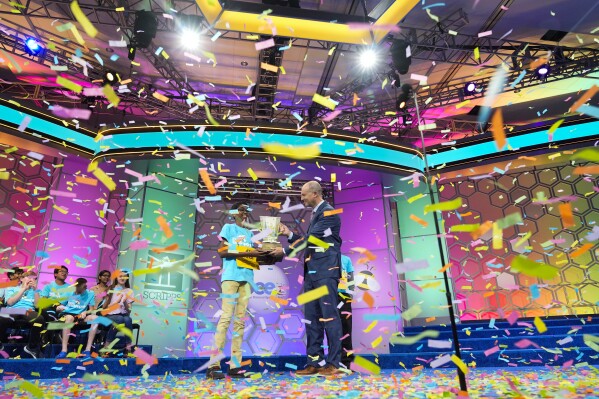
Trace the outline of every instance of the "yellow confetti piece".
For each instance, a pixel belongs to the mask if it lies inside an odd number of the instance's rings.
[[[455,225],[450,227],[450,232],[474,232],[478,230],[480,226],[480,224],[458,224],[460,225]]]
[[[401,317],[407,321],[409,321],[414,318],[421,314],[422,310],[421,306],[419,304],[415,304],[408,309],[404,311],[401,313]]]
[[[323,212],[323,216],[325,217],[343,213],[343,208],[337,208],[339,209],[335,209],[326,211]]]
[[[103,88],[103,92],[105,96],[109,101],[113,107],[117,107],[120,103],[120,99],[114,91],[112,87],[110,85],[106,84]]]
[[[452,362],[465,374],[469,373],[468,372],[468,368],[464,362],[454,354],[451,357]]]
[[[63,78],[62,76],[58,76],[56,79],[56,83],[66,88],[67,89],[79,94],[80,93],[82,92],[82,86],[69,80],[70,79]]]
[[[10,177],[10,173],[6,171],[2,171],[1,173],[0,171],[0,180],[8,180]]]
[[[96,178],[106,186],[110,191],[114,191],[116,188],[116,184],[112,179],[112,178],[105,174],[105,172],[99,168],[95,168],[92,172]]]
[[[297,146],[293,147],[277,143],[263,143],[262,146],[263,151],[267,153],[272,155],[283,156],[291,159],[302,160],[307,160],[317,158],[321,153],[319,144],[312,144],[304,146]]]
[[[53,209],[57,210],[58,211],[63,214],[67,214],[68,212],[68,210],[56,205],[53,205]]]
[[[315,93],[313,96],[312,100],[317,103],[331,110],[335,109],[337,105],[334,101],[319,94]]]
[[[512,271],[518,272],[530,276],[548,280],[554,278],[558,273],[558,269],[545,263],[541,263],[530,260],[523,255],[519,255],[514,257],[512,261],[511,266]]]
[[[409,198],[407,201],[408,203],[412,203],[417,200],[422,198],[426,196],[425,195],[421,193],[419,194],[418,194]]]
[[[503,246],[503,231],[497,222],[493,222],[492,225],[492,245],[493,249],[501,249]]]
[[[282,66],[279,67],[279,68],[281,72],[281,74],[286,75],[286,71],[284,67]]]
[[[421,286],[422,289],[433,288],[439,287],[442,283],[439,281],[435,281],[437,282],[430,282],[425,284]]]
[[[73,34],[75,37],[75,38],[79,44],[84,46],[85,45],[85,41],[82,37],[77,28],[73,25],[70,29]]]
[[[449,211],[459,209],[462,205],[462,199],[463,198],[459,197],[451,201],[442,202],[435,204],[429,204],[424,207],[424,214],[434,211]]]
[[[97,35],[98,31],[97,30],[82,11],[77,1],[73,1],[70,5],[71,10],[75,18],[80,24],[83,28],[87,35],[93,38]]]
[[[38,301],[37,306],[39,309],[44,309],[54,305],[58,303],[68,299],[67,297],[61,298],[50,298],[40,297]]]
[[[547,331],[547,328],[544,322],[537,316],[534,320],[533,322],[539,333],[541,333],[541,334]]]
[[[377,320],[373,320],[363,331],[365,333],[369,333],[378,323],[378,321]]]
[[[328,249],[330,245],[330,244],[326,242],[321,240],[318,238],[312,235],[310,235],[308,239],[308,242],[323,248]]]
[[[476,60],[480,60],[480,51],[479,47],[476,47],[474,50],[474,57]]]
[[[557,121],[549,128],[548,133],[550,135],[552,135],[560,126],[565,120],[566,119],[561,119]]]
[[[583,337],[584,343],[591,348],[596,351],[599,352],[599,336],[595,336],[588,334],[584,334]]]
[[[335,183],[336,181],[336,173],[331,173],[331,178],[330,176],[331,182],[331,183]]]
[[[259,178],[258,177],[255,172],[254,172],[252,168],[248,168],[247,171],[251,178],[255,181]]]
[[[353,363],[357,366],[358,366],[366,370],[372,374],[376,375],[380,374],[381,368],[376,364],[360,356],[355,356]]]
[[[276,73],[278,71],[278,67],[274,65],[262,62],[261,61],[260,68],[270,72]]]
[[[162,94],[157,92],[155,92],[151,95],[155,98],[165,103],[169,101],[169,98]]]
[[[578,151],[577,151],[571,156],[570,160],[575,160],[580,159],[597,163],[599,163],[599,149],[593,148],[585,148],[585,149]]]
[[[199,106],[203,106],[202,107],[206,104],[204,102],[200,100],[195,96],[194,96],[190,93],[188,93],[188,97],[187,98],[192,101]]]
[[[297,298],[297,302],[299,306],[304,304],[318,299],[329,294],[328,287],[324,285],[320,287],[301,294]]]
[[[466,100],[462,102],[461,102],[457,104],[456,104],[455,108],[458,109],[459,109],[463,107],[471,102],[471,100]]]
[[[165,50],[164,49],[161,53],[161,55],[167,60],[171,57],[167,54]]]
[[[376,348],[382,341],[382,336],[378,336],[375,340],[372,341],[371,346],[372,348]]]
[[[211,124],[215,126],[219,126],[221,124],[217,122],[212,115],[209,108],[207,104],[204,104],[204,108],[206,113],[206,116],[208,120]]]
[[[436,330],[426,330],[414,336],[402,336],[397,333],[391,336],[389,342],[393,344],[406,345],[411,345],[425,338],[436,338],[439,336],[440,332]]]

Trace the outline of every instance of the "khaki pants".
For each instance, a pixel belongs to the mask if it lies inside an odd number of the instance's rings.
[[[222,313],[216,328],[215,341],[216,349],[222,352],[225,344],[226,334],[233,317],[233,336],[231,344],[231,355],[232,361],[231,368],[235,368],[240,367],[242,359],[242,353],[241,348],[243,339],[245,323],[244,319],[251,293],[250,284],[246,282],[228,281],[222,281],[221,288],[222,292],[225,296],[222,300]],[[218,355],[212,355],[211,360],[215,359]]]

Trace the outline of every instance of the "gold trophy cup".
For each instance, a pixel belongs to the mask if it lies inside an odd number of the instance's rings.
[[[270,230],[270,234],[262,239],[262,249],[270,251],[279,247],[282,247],[282,245],[278,240],[279,231],[280,223],[280,217],[260,216],[261,231]],[[258,257],[258,263],[261,265],[271,265],[282,260],[282,257],[275,257],[268,255],[269,256]]]

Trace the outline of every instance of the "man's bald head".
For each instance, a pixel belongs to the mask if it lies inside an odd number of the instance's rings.
[[[322,200],[322,188],[320,184],[316,181],[309,181],[302,186],[301,193],[301,199],[305,206],[310,207],[314,207],[318,205]]]

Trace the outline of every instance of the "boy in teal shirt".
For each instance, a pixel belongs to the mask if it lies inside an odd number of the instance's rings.
[[[95,294],[91,291],[87,290],[87,280],[84,278],[77,278],[75,291],[68,299],[61,301],[61,303],[56,309],[59,313],[58,317],[68,325],[71,323],[88,323],[93,320],[98,316],[88,313],[95,308]],[[71,327],[65,327],[62,331],[62,349],[57,358],[66,358],[67,352],[69,337],[71,331]],[[95,329],[90,329],[86,349],[82,354],[87,357],[91,356],[91,346],[95,337]]]
[[[352,308],[351,304],[353,296],[354,284],[354,270],[351,259],[347,256],[342,254],[341,256],[342,276],[339,285],[338,294],[339,303],[343,303],[340,309],[342,328],[343,332],[341,361],[348,369],[353,360],[352,331]]]

